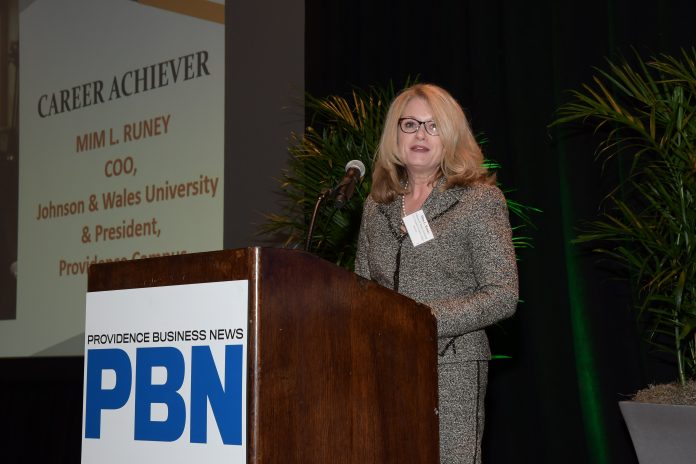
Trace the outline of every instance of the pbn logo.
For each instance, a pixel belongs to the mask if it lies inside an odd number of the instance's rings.
[[[179,349],[172,347],[137,348],[135,365],[134,406],[134,440],[170,442],[178,440],[183,434],[187,418],[186,401],[179,393],[184,381],[186,366],[183,354]],[[209,402],[224,445],[242,445],[242,393],[243,345],[226,345],[225,350],[225,377],[223,386],[209,346],[195,346],[191,347],[190,378],[190,443],[207,443],[207,406]],[[99,439],[101,435],[101,416],[103,410],[117,410],[126,405],[133,389],[133,375],[130,356],[122,349],[90,349],[87,353],[87,365],[85,393],[85,438]],[[164,404],[168,410],[166,420],[156,421],[151,419],[152,404]],[[105,369],[115,372],[116,383],[112,389],[104,389],[102,385],[102,373]],[[152,384],[152,370],[158,367],[166,370],[166,381],[162,384]]]

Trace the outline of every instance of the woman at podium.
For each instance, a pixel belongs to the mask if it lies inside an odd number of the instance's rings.
[[[374,167],[372,189],[364,207],[355,268],[356,273],[429,306],[437,320],[440,448],[441,463],[480,463],[484,416],[484,404],[490,351],[485,328],[513,314],[518,300],[518,277],[506,202],[494,178],[483,165],[483,156],[461,107],[447,91],[432,84],[417,84],[401,92],[392,103],[388,111]]]

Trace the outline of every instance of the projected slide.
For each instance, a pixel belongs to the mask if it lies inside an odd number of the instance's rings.
[[[92,263],[171,255],[222,248],[223,220],[224,2],[195,1],[65,0],[36,0],[24,3],[20,13],[20,120],[17,303],[16,319],[0,321],[0,356],[82,354],[87,270]]]

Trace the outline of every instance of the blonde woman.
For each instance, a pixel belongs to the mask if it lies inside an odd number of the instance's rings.
[[[514,314],[518,297],[517,271],[505,198],[483,165],[483,156],[461,107],[451,95],[442,88],[429,84],[417,84],[401,92],[392,103],[388,112],[374,167],[372,189],[364,207],[355,269],[356,273],[429,306],[438,322],[440,451],[442,463],[480,463],[484,415],[484,401],[490,352],[485,328]]]

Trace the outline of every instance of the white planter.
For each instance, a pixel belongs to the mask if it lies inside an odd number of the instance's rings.
[[[630,434],[640,464],[696,464],[696,406],[668,405],[622,401],[619,405]]]

